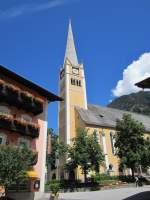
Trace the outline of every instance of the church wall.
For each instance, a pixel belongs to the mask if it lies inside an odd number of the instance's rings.
[[[80,92],[81,89],[75,88],[74,90],[70,91],[70,124],[71,122],[70,130],[71,138],[73,138],[76,136],[76,132],[75,117],[75,106],[77,105],[82,107],[84,106],[84,102],[83,101],[84,97],[83,92]],[[79,103],[76,103],[77,102]]]
[[[102,164],[100,168],[100,173],[107,173],[111,175],[121,175],[121,172],[119,172],[119,161],[120,159],[115,155],[115,151],[114,142],[116,141],[112,141],[111,135],[114,135],[116,131],[114,128],[106,127],[100,127],[92,125],[85,124],[81,118],[77,111],[76,110],[76,115],[75,119],[76,123],[76,128],[80,127],[85,128],[88,130],[89,134],[91,134],[95,131],[97,131],[98,135],[99,142],[101,145],[102,149],[105,154],[105,162],[104,167]],[[145,139],[150,139],[150,133],[145,133],[144,136]],[[105,136],[106,153],[104,149],[104,143],[103,145],[104,140],[102,139],[103,137],[104,134]],[[126,170],[125,173],[127,174],[125,175],[130,174],[130,170]],[[112,170],[109,169],[109,165],[112,165]],[[81,172],[78,172],[78,177],[80,173]],[[81,178],[82,176],[82,175],[80,176]]]
[[[105,160],[104,164],[100,166],[100,173],[105,173],[109,172],[111,176],[112,175],[119,175],[119,169],[118,171],[119,165],[119,159],[118,157],[114,155],[113,150],[110,134],[112,132],[114,135],[115,133],[115,129],[113,129],[106,127],[100,127],[92,125],[88,125],[84,123],[77,111],[76,110],[75,117],[76,129],[80,127],[85,128],[87,129],[89,134],[91,134],[95,131],[97,131],[99,142],[103,151],[105,155]],[[111,164],[113,166],[112,170],[111,170],[109,171],[109,165]],[[105,134],[105,140],[103,138]],[[104,144],[106,148],[105,150],[104,148]],[[105,145],[104,142],[104,140],[105,141]],[[80,174],[79,171],[78,174]]]

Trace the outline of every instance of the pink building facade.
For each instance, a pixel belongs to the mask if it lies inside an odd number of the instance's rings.
[[[32,175],[36,173],[36,178],[40,180],[40,188],[39,190],[42,194],[44,191],[45,180],[46,168],[46,155],[47,133],[47,122],[48,102],[59,101],[62,99],[50,92],[46,90],[40,86],[24,78],[2,66],[0,66],[0,144],[6,145],[10,144],[20,146],[25,145],[30,148],[35,152],[35,159],[33,162],[33,169]]]

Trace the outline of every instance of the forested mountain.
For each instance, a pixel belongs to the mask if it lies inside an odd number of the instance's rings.
[[[140,91],[140,92],[122,96],[118,98],[117,98],[111,102],[108,106],[108,107],[115,108],[128,111],[135,112],[142,114],[149,115],[150,117],[150,92],[146,91]]]

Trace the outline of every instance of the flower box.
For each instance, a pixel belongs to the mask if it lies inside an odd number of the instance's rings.
[[[26,133],[26,123],[25,125],[22,121],[21,123],[21,120],[15,119],[14,121],[14,125],[16,132],[18,132],[24,134]]]
[[[7,95],[7,102],[12,105],[17,105],[18,107],[19,103],[18,100],[19,94],[19,90],[16,90],[18,89],[13,86],[7,85],[5,85],[5,95]]]
[[[4,114],[0,114],[0,128],[4,128],[8,130],[12,128],[12,119],[13,118],[9,117],[9,115]]]
[[[5,83],[4,81],[0,79],[0,102],[4,102],[8,104],[16,107],[20,109],[20,108],[28,112],[30,112],[34,114],[35,115],[39,114],[43,112],[43,102],[40,98],[36,97],[35,97],[27,91],[23,91],[17,87],[12,84]]]
[[[33,101],[33,96],[29,94],[31,93],[26,92],[22,92],[21,91],[20,96],[22,103],[23,110],[24,109],[28,111],[31,111],[32,113]]]
[[[30,137],[35,138],[39,136],[39,126],[37,124],[31,123],[21,119],[17,118],[14,119],[12,115],[1,113],[0,114],[0,128],[1,128],[14,132],[19,133],[23,135],[30,136]]]
[[[0,80],[0,102],[4,102],[5,100],[5,91],[4,88],[5,90],[4,85],[4,81]]]
[[[38,98],[33,98],[33,110],[34,114],[38,114],[43,112],[43,102]]]
[[[4,90],[3,89],[4,83],[1,79],[0,81],[0,91]]]
[[[28,124],[27,127],[27,135],[28,135],[34,138],[34,137],[38,137],[39,135],[39,127],[37,125],[33,124]]]

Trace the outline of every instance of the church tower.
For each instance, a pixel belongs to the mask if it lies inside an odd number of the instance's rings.
[[[76,52],[73,35],[71,23],[70,21],[69,24],[67,42],[66,49],[63,66],[60,70],[59,91],[60,89],[59,94],[64,100],[65,101],[60,102],[59,109],[59,135],[60,141],[65,143],[66,144],[70,144],[72,137],[73,139],[76,135],[75,116],[75,106],[78,106],[87,109],[86,85],[85,82],[84,69],[83,64],[79,64]]]

